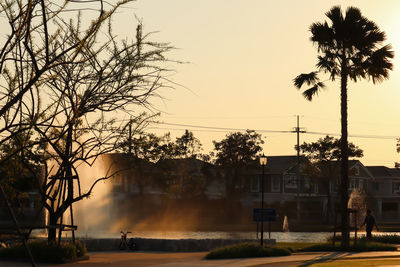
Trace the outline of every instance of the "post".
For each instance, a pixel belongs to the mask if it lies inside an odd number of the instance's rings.
[[[74,226],[73,212],[72,205],[71,203],[70,208],[70,213],[71,221],[71,225]],[[76,230],[72,229],[72,242],[75,243],[75,231]]]
[[[259,223],[257,220],[256,227],[256,239],[258,239],[259,227]]]
[[[299,115],[297,115],[297,127],[294,127],[292,131],[292,132],[297,134],[297,148],[296,146],[297,154],[296,174],[297,190],[296,203],[297,201],[296,208],[296,214],[297,220],[300,220],[300,207],[301,209],[300,200],[300,189],[301,181],[299,172],[300,162],[300,133],[304,133],[306,132],[303,127],[302,129],[300,126]]]
[[[264,218],[263,214],[264,204],[264,170],[265,166],[266,165],[262,164],[262,176],[261,193],[261,209],[262,213],[261,220],[261,240],[260,245],[263,246],[263,231],[264,233],[263,224]]]
[[[128,152],[130,156],[132,153],[132,119],[131,117],[129,124],[128,142]]]
[[[354,246],[356,246],[357,242],[357,210],[355,210],[354,213],[354,221],[355,233],[354,242]]]
[[[268,221],[269,233],[269,239],[271,239],[271,221]]]

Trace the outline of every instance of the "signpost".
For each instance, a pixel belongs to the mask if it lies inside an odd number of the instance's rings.
[[[276,210],[272,208],[254,208],[253,211],[253,221],[258,222],[264,222],[264,221],[269,223],[269,240],[271,237],[271,223],[272,221],[276,221]]]
[[[262,208],[264,209],[258,208],[254,208],[253,211],[253,221],[257,222],[266,221],[264,222],[271,221],[276,221],[276,210],[272,208]]]

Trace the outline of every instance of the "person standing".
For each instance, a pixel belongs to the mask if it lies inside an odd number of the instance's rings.
[[[369,239],[373,238],[372,237],[372,230],[375,225],[377,231],[379,231],[379,230],[374,217],[371,213],[372,213],[370,209],[367,209],[367,214],[362,225],[360,226],[366,225],[366,237]]]

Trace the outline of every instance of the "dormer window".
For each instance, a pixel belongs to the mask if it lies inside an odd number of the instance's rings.
[[[360,166],[355,166],[355,175],[358,176],[360,175]]]
[[[284,178],[285,180],[285,187],[288,188],[297,188],[297,179],[296,175],[292,174],[286,174]]]

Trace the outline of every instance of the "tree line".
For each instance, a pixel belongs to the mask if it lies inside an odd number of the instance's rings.
[[[120,149],[126,149],[136,155],[153,161],[161,157],[186,157],[196,155],[199,143],[187,132],[172,144],[166,136],[143,135],[133,139],[132,130],[141,131],[154,116],[142,112],[146,110],[154,111],[152,99],[162,97],[162,89],[172,88],[174,84],[167,78],[172,63],[177,64],[182,63],[168,58],[168,53],[175,48],[168,43],[153,41],[151,33],[146,33],[140,20],[131,24],[132,36],[120,38],[113,33],[113,19],[121,8],[134,1],[122,0],[111,3],[107,1],[64,1],[57,3],[47,0],[9,0],[0,3],[1,20],[6,33],[0,42],[0,145],[1,149],[0,168],[0,191],[5,202],[11,197],[4,193],[18,195],[11,188],[4,190],[11,176],[35,177],[35,182],[40,190],[41,202],[48,212],[50,225],[48,239],[55,240],[57,233],[61,237],[63,216],[76,202],[89,197],[99,182],[111,177],[112,173],[97,179],[87,191],[82,190],[77,166],[81,164],[91,165],[100,155]],[[317,47],[320,54],[316,65],[317,71],[297,76],[293,83],[298,89],[305,85],[312,86],[302,94],[310,101],[325,85],[318,75],[328,74],[327,80],[340,80],[341,121],[342,133],[340,141],[342,224],[343,247],[347,250],[349,243],[349,231],[347,211],[349,142],[347,136],[347,102],[348,80],[356,81],[367,78],[376,83],[386,79],[393,66],[391,60],[394,55],[390,45],[385,45],[386,35],[374,22],[363,16],[358,8],[349,7],[344,14],[340,7],[334,7],[326,13],[329,21],[315,23],[310,26],[311,40]],[[256,132],[248,131],[244,133],[231,133],[221,142],[214,142],[215,150],[213,159],[216,165],[226,169],[226,189],[233,195],[237,193],[243,170],[261,149],[262,140]],[[42,165],[38,172],[38,161]],[[15,185],[21,181],[10,183]]]

